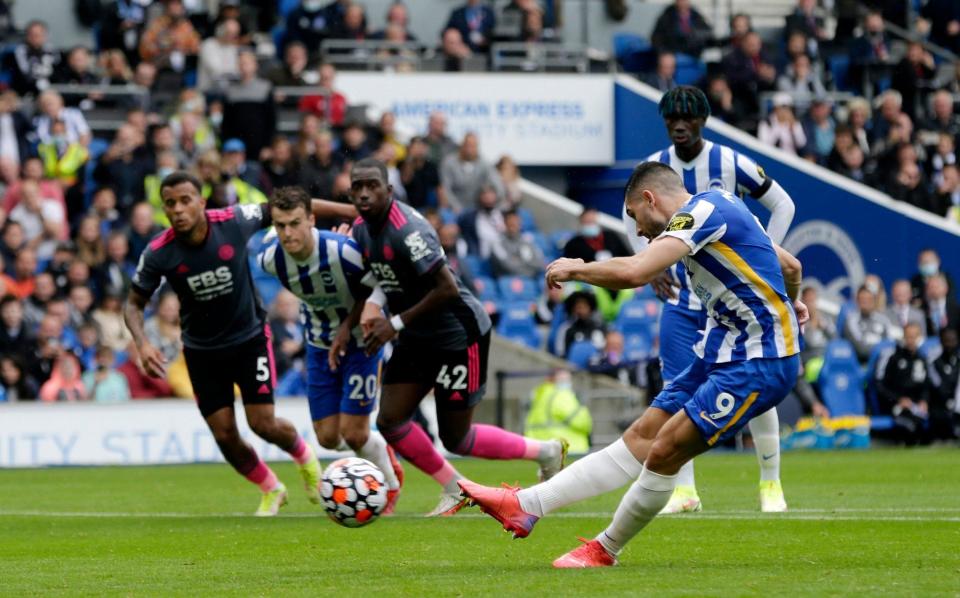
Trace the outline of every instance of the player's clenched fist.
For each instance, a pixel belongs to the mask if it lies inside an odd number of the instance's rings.
[[[377,305],[369,302],[365,304],[361,314],[360,322],[361,332],[365,335],[371,330],[373,323],[376,319],[383,319],[383,314],[382,309]]]
[[[367,355],[375,354],[382,347],[396,337],[397,331],[393,326],[389,320],[381,316],[374,319],[368,324],[369,328],[364,330],[364,338],[365,348]]]
[[[140,367],[148,376],[156,378],[165,378],[165,368],[166,360],[161,351],[149,343],[145,341],[139,350],[140,363]]]
[[[548,288],[561,288],[561,283],[573,280],[573,275],[576,269],[585,263],[582,259],[561,258],[548,265],[546,273],[546,280]]]

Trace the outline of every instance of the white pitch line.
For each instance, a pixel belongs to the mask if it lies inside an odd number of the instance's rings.
[[[876,513],[869,513],[865,515],[856,515],[851,512],[837,513],[825,510],[799,510],[778,514],[763,514],[753,511],[726,511],[663,516],[665,519],[689,521],[706,520],[749,520],[836,521],[875,521],[960,522],[960,516],[932,515],[900,515]],[[29,510],[0,510],[0,517],[96,518],[165,519],[208,519],[251,518],[252,514],[244,512],[206,514],[196,513],[158,512],[137,513],[133,512],[94,512],[78,511],[74,512]],[[608,518],[613,514],[609,512],[562,512],[549,515],[549,519],[583,519]],[[323,519],[323,512],[315,513],[282,513],[279,518]],[[460,513],[455,518],[478,519],[486,516],[478,513]],[[397,514],[392,517],[399,519],[423,519],[422,515],[408,514]],[[913,510],[898,510],[890,509],[889,512],[913,512]],[[957,512],[945,508],[943,512]]]

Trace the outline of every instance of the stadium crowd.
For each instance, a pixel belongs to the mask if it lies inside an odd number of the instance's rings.
[[[121,308],[137,258],[151,237],[168,224],[161,208],[159,181],[178,168],[197,173],[210,206],[265,202],[274,188],[302,184],[313,196],[348,201],[350,163],[371,155],[387,163],[397,198],[420,210],[436,229],[453,268],[476,290],[504,336],[547,350],[582,367],[655,390],[659,382],[654,338],[659,302],[649,291],[544,290],[541,275],[546,262],[560,256],[602,261],[631,251],[619,236],[602,230],[592,209],[582,213],[577,231],[540,232],[522,203],[519,168],[508,155],[491,164],[482,157],[477,135],[451,139],[444,114],[434,113],[414,137],[398,131],[393,113],[369,123],[337,88],[337,68],[318,59],[322,39],[409,41],[408,10],[402,2],[391,5],[384,30],[368,32],[362,2],[305,0],[278,18],[274,2],[244,3],[221,0],[217,12],[202,12],[208,4],[181,0],[115,0],[98,12],[90,47],[56,48],[43,22],[31,22],[4,55],[0,99],[0,377],[3,400],[121,400],[193,395],[180,351],[177,296],[164,292],[152,308],[146,332],[171,365],[167,380],[149,379],[138,370]],[[659,18],[652,38],[662,51],[647,81],[664,91],[675,85],[676,52],[697,56],[706,46],[720,44],[725,56],[701,83],[713,103],[714,116],[758,134],[762,140],[889,192],[894,198],[960,220],[960,172],[955,150],[960,123],[952,93],[960,88],[957,78],[918,80],[932,59],[920,45],[910,44],[887,89],[870,102],[858,96],[836,106],[825,91],[838,88],[824,62],[831,48],[851,46],[879,53],[883,43],[881,12],[867,12],[859,35],[842,14],[834,37],[827,38],[811,1],[801,0],[784,27],[780,59],[768,58],[746,15],[735,16],[730,39],[714,41],[709,24],[684,0],[680,0]],[[960,355],[956,340],[960,319],[953,282],[939,271],[939,256],[922,253],[914,279],[893,283],[889,304],[880,279],[870,277],[838,319],[813,310],[804,360],[820,360],[830,338],[848,338],[879,380],[877,410],[906,418],[935,419],[933,435],[951,437],[956,423],[950,421]],[[297,300],[267,276],[257,276],[261,294],[270,307],[283,396],[303,391],[303,347]],[[472,0],[453,11],[437,46],[450,70],[460,69],[463,58],[487,53],[497,15],[483,3]],[[521,14],[521,40],[556,39],[554,5],[516,0],[507,8]],[[942,351],[922,351],[923,380],[903,389],[902,362],[919,354],[924,338],[939,338]],[[123,120],[109,135],[91,129],[87,114],[106,107]],[[255,42],[279,22],[283,31],[276,55],[265,55]],[[957,33],[941,38],[940,16],[926,11],[932,41],[956,50]],[[881,341],[901,341],[896,358],[875,358]],[[777,90],[769,116],[762,118],[761,92]],[[824,409],[813,384],[806,404],[815,412]],[[102,93],[102,85],[136,92],[114,96]],[[293,110],[292,128],[284,131],[280,116]],[[305,92],[286,98],[282,90],[298,87]],[[864,86],[882,86],[863,74]],[[85,85],[72,93],[62,85]]]

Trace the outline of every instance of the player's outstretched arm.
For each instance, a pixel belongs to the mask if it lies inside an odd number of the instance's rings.
[[[773,179],[768,179],[770,183],[769,187],[756,199],[771,212],[767,227],[767,233],[774,242],[780,244],[784,239],[795,214],[795,204],[787,192]]]
[[[165,377],[165,365],[166,361],[162,353],[147,340],[144,331],[144,310],[150,298],[131,288],[124,309],[124,319],[139,353],[140,368],[149,376],[157,378]]]
[[[787,295],[793,302],[794,309],[797,315],[798,324],[803,325],[809,318],[809,313],[806,306],[798,297],[802,281],[802,264],[797,258],[775,243],[774,245],[780,264],[785,283],[786,291]]]
[[[353,220],[359,215],[353,205],[322,199],[312,199],[311,206],[313,215],[317,218]]]
[[[631,289],[647,284],[660,275],[669,267],[689,253],[690,249],[685,242],[673,237],[662,237],[652,242],[647,249],[633,256],[615,258],[602,262],[585,263],[581,260],[564,258],[555,261],[548,266],[546,276],[548,286],[552,288],[560,288],[562,282],[578,281],[609,289]]]

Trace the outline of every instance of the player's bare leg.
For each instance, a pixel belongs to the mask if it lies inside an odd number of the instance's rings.
[[[631,425],[621,439],[602,450],[587,456],[573,463],[550,480],[522,490],[515,488],[489,488],[467,482],[460,483],[463,493],[517,537],[527,537],[538,519],[555,510],[573,503],[617,489],[637,479],[643,470],[643,461],[660,428],[669,420],[670,414],[653,406]]]
[[[377,427],[390,445],[402,456],[439,483],[443,488],[440,504],[427,516],[440,515],[452,515],[459,510],[460,497],[457,482],[464,477],[437,451],[428,435],[420,426],[412,421],[414,411],[431,386],[412,383],[383,385],[380,409],[377,420]]]
[[[234,407],[223,407],[205,418],[205,419],[223,456],[237,472],[259,487],[264,495],[256,515],[261,516],[275,515],[281,506],[287,503],[286,489],[269,466],[261,460],[254,449],[240,435],[235,418]]]
[[[536,461],[540,466],[541,479],[550,479],[562,469],[567,446],[559,440],[543,441],[528,438],[492,425],[472,423],[475,407],[464,409],[451,409],[446,405],[438,402],[437,411],[440,439],[446,449],[452,453],[488,459],[509,460],[522,459]]]
[[[254,433],[288,453],[296,464],[309,501],[316,504],[320,503],[319,488],[320,468],[316,455],[308,443],[304,441],[290,421],[275,416],[275,408],[273,404],[246,404],[245,410],[248,423]]]
[[[615,565],[617,555],[627,543],[653,520],[666,504],[673,490],[679,470],[684,463],[710,449],[685,411],[680,411],[669,419],[658,432],[653,442],[647,445],[643,469],[638,479],[628,490],[622,499],[609,526],[593,540],[587,542],[555,560],[553,565],[558,568],[575,568],[609,566]]]

